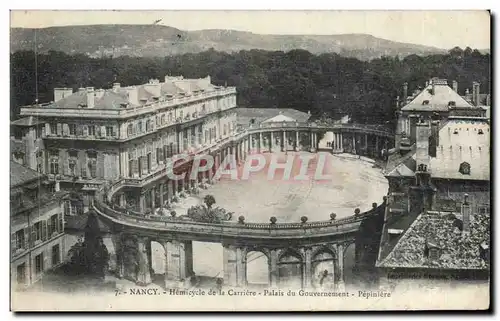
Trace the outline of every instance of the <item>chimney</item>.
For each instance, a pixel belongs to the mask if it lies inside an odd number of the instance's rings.
[[[97,99],[101,99],[104,95],[105,92],[104,89],[99,89],[95,90],[95,96]]]
[[[144,88],[154,96],[152,97],[160,97],[161,95],[161,85],[158,79],[151,79],[148,84],[146,84],[145,83]]]
[[[56,102],[64,98],[73,94],[73,92],[72,88],[54,88],[54,102]]]
[[[94,87],[88,87],[86,88],[87,102],[87,108],[94,108],[95,104],[95,96]]]
[[[430,83],[432,86],[432,90],[431,94],[434,95],[435,95],[435,85],[436,87],[435,81],[431,79]]]
[[[458,93],[458,83],[455,79],[452,83],[452,89],[456,92]]]
[[[468,194],[464,194],[464,200],[462,205],[461,206],[461,212],[462,216],[463,228],[462,230],[463,234],[469,234],[470,232],[470,225],[471,207],[468,200]]]
[[[406,81],[403,85],[403,106],[406,105],[406,101],[408,96],[408,84]]]
[[[131,87],[126,87],[127,92],[128,100],[130,104],[136,106],[140,105],[138,98],[138,91],[137,87],[133,86],[129,86]]]
[[[113,83],[113,92],[115,92],[115,93],[119,91],[121,85],[119,84],[121,83]]]
[[[416,161],[417,169],[421,165],[425,165],[427,168],[429,164],[429,147],[430,127],[428,122],[421,120],[416,124]]]
[[[480,83],[478,82],[473,82],[472,97],[472,101],[475,106],[479,106],[480,102],[479,99],[480,87]]]
[[[432,120],[431,123],[431,132],[429,140],[429,156],[432,157],[436,157],[437,155],[437,148],[439,145],[439,129],[440,121],[438,120]]]

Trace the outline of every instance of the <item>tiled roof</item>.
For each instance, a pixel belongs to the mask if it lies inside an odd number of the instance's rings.
[[[10,186],[13,187],[21,185],[31,181],[36,180],[42,177],[41,174],[29,168],[19,164],[13,161],[10,161]]]
[[[101,220],[92,210],[88,212],[81,215],[65,216],[65,229],[68,229],[80,231],[85,231],[89,224],[89,216],[94,214],[93,220],[96,220],[90,224],[97,224],[97,228],[98,228],[100,232],[110,232],[109,227],[104,223]]]
[[[450,108],[448,106],[450,101],[454,101],[456,107],[463,108],[478,108],[473,106],[446,84],[441,82],[434,85],[434,93],[432,84],[429,85],[417,95],[414,99],[401,109],[404,111],[446,111]],[[424,101],[428,101],[428,103],[424,105]]]
[[[461,231],[457,222],[462,220],[460,215],[439,213],[426,213],[418,216],[417,218],[407,230],[389,254],[376,265],[380,267],[399,268],[423,268],[456,269],[462,270],[467,269],[487,269],[489,264],[481,258],[480,251],[480,245],[485,242],[489,245],[490,239],[490,217],[488,213],[482,214],[476,213],[471,215],[470,222],[470,231],[467,235]],[[437,260],[431,260],[426,257],[425,252],[427,242],[432,242],[441,249],[441,254]]]
[[[21,118],[11,122],[11,125],[20,126],[24,126],[28,127],[33,126],[45,123],[32,116],[27,117]]]
[[[126,95],[126,93],[120,92],[114,92],[111,90],[105,90],[101,97],[94,96],[94,109],[113,109],[120,108],[120,105],[128,102]],[[72,94],[54,103],[57,108],[78,108],[79,105],[87,105],[87,91],[80,91]]]
[[[416,160],[415,162],[416,145],[414,144],[411,148],[406,154],[402,155],[397,152],[389,156],[384,171],[384,176],[410,176],[414,175],[414,171],[416,170]]]
[[[159,83],[161,95],[170,95],[177,96],[181,93],[185,93],[189,94],[196,91],[202,91],[207,92],[215,90],[215,86],[209,83],[209,79],[172,79],[164,83]],[[102,90],[102,92],[94,91],[94,109],[117,109],[123,104],[135,105],[129,103],[127,87],[117,87],[119,88]],[[87,90],[85,89],[71,94],[46,107],[47,108],[53,107],[60,108],[77,108],[82,105],[87,105]],[[150,103],[155,95],[144,84],[136,86],[138,100],[145,99]]]
[[[309,114],[294,109],[282,108],[236,108],[235,111],[237,115],[237,120],[239,125],[245,126],[249,126],[251,120],[254,119],[256,124],[260,123],[271,118],[281,115],[291,118],[298,122],[306,122],[310,118]]]

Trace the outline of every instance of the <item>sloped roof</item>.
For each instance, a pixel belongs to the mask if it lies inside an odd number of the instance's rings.
[[[41,174],[29,168],[19,164],[13,161],[10,161],[10,186],[13,187],[21,185],[38,179],[42,177]]]
[[[32,116],[27,117],[21,118],[11,122],[11,125],[20,126],[30,127],[33,126],[40,124],[41,124],[45,123],[37,119],[39,118]]]
[[[471,269],[487,269],[489,264],[481,258],[480,251],[480,245],[485,241],[489,243],[490,233],[490,218],[489,214],[483,214],[475,213],[471,215],[470,222],[470,234],[464,235],[459,229],[456,224],[457,217],[453,215],[437,213],[432,214],[427,213],[419,215],[399,240],[390,253],[377,264],[378,267],[399,268],[425,268],[448,269],[458,269],[462,270]],[[425,249],[426,245],[429,240],[435,243],[441,250],[441,255],[438,260],[432,261],[425,257]]]
[[[94,96],[94,109],[115,109],[120,108],[120,104],[129,103],[125,92],[121,90],[117,92],[110,90],[105,90],[101,97]],[[54,103],[55,108],[78,108],[79,105],[87,105],[87,90],[76,92]]]
[[[430,84],[416,96],[413,100],[400,109],[404,111],[446,111],[450,108],[448,106],[450,101],[454,101],[457,108],[469,108],[473,109],[478,107],[473,106],[450,87],[447,84],[444,80],[438,81],[434,80],[435,84]],[[424,105],[424,101],[428,101],[429,103]]]
[[[254,119],[256,124],[258,124],[275,117],[279,115],[292,119],[298,122],[306,122],[310,118],[309,114],[294,109],[282,108],[235,108],[238,124],[244,126],[249,126],[251,120]]]
[[[384,172],[384,176],[413,176],[416,169],[416,163],[415,159],[416,149],[415,143],[411,148],[406,154],[402,155],[396,153],[389,155]]]

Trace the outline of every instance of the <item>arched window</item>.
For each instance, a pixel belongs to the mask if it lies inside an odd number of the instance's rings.
[[[466,162],[462,162],[464,163],[461,163],[459,168],[459,172],[464,175],[470,175],[470,164]]]

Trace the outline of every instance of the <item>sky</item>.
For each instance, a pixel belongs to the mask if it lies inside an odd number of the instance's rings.
[[[426,45],[447,49],[457,46],[484,49],[490,48],[490,12],[477,10],[461,11],[455,10],[439,11],[283,11],[141,11],[24,11],[11,11],[11,27],[40,28],[54,26],[100,24],[150,24],[159,19],[161,24],[184,30],[217,29],[230,29],[263,34],[316,34],[320,35],[354,33],[363,33],[395,41]]]

